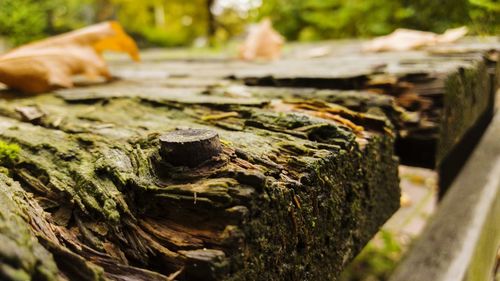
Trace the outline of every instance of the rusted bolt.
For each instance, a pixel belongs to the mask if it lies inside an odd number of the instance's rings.
[[[170,132],[160,136],[160,154],[165,161],[177,166],[183,166],[194,167],[215,156],[221,153],[222,149],[218,134],[215,131],[203,129],[183,129]]]

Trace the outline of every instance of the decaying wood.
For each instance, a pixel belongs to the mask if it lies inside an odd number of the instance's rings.
[[[391,277],[390,281],[409,281],[430,280],[441,281],[464,280],[487,280],[493,278],[498,272],[498,248],[500,242],[500,183],[500,116],[497,112],[494,118],[479,144],[464,168],[453,184],[437,211],[419,238],[412,246],[405,258],[398,266]]]
[[[493,96],[500,80],[500,68],[498,62],[498,53],[500,43],[496,39],[489,43],[478,44],[474,41],[443,47],[430,48],[422,51],[392,53],[360,56],[357,52],[346,54],[346,49],[356,49],[356,45],[349,45],[334,52],[328,57],[324,57],[312,63],[297,61],[293,63],[284,62],[269,69],[243,69],[236,72],[235,77],[252,86],[295,87],[302,87],[349,91],[355,90],[381,94],[393,99],[398,108],[389,110],[400,112],[394,122],[398,129],[398,153],[404,163],[427,167],[438,167],[464,135],[486,114],[491,115]],[[342,100],[353,102],[349,99],[340,97],[336,102]],[[353,108],[358,109],[356,103]]]
[[[236,61],[217,59],[174,60],[166,62],[159,61],[151,57],[141,66],[133,67],[119,63],[115,64],[114,73],[122,73],[130,77],[144,73],[156,74],[163,71],[165,79],[162,83],[171,87],[185,85],[187,80],[193,86],[211,86],[212,89],[223,88],[227,95],[247,94],[251,98],[255,87],[273,87],[266,89],[266,94],[273,95],[274,90],[280,91],[282,97],[291,95],[278,88],[293,88],[292,95],[299,91],[298,87],[317,89],[309,92],[314,95],[322,90],[331,90],[339,94],[322,94],[336,97],[335,101],[356,110],[360,104],[355,99],[342,97],[347,92],[350,96],[352,92],[375,93],[394,100],[395,108],[387,109],[387,101],[370,97],[362,99],[383,103],[382,111],[389,110],[393,118],[396,111],[398,116],[393,121],[398,130],[397,151],[403,163],[427,167],[438,167],[462,138],[484,115],[491,114],[491,100],[500,80],[500,68],[498,62],[499,38],[466,38],[455,44],[435,46],[416,51],[392,52],[372,54],[363,53],[360,42],[345,41],[327,45],[329,52],[317,58],[304,57],[302,54],[322,46],[298,47],[285,59],[267,64],[250,64]],[[234,92],[234,83],[239,86],[241,82],[250,87],[244,90],[239,89]],[[234,79],[233,83],[222,79],[228,77]],[[192,83],[192,81],[206,81],[207,84]]]
[[[137,85],[137,92],[124,80],[112,84],[71,90],[29,98],[3,99],[0,109],[0,140],[21,146],[17,162],[8,167],[9,177],[2,176],[3,188],[15,185],[19,199],[11,200],[12,209],[18,209],[25,237],[37,245],[48,264],[39,264],[40,270],[48,274],[39,280],[267,280],[335,277],[349,260],[355,255],[399,205],[397,162],[394,157],[392,127],[385,119],[367,114],[357,115],[348,110],[334,118],[321,117],[299,107],[288,112],[279,109],[293,104],[266,98],[231,97],[189,89],[177,94],[172,89]],[[206,136],[210,148],[221,152],[198,164],[165,161],[160,148],[162,142],[176,142],[167,133],[188,131],[193,129],[207,129],[219,136],[221,150],[212,142],[214,135]],[[32,265],[23,263],[24,257],[10,252],[10,248],[0,247],[0,256],[8,257],[9,268],[0,272],[8,280],[15,280],[10,271],[34,278],[39,275]],[[17,109],[34,105],[45,114],[33,123]],[[33,246],[17,242],[22,250]],[[190,141],[183,136],[182,144]]]
[[[487,96],[495,89],[494,61],[483,58],[485,46],[471,46],[472,50],[447,52],[444,56],[440,50],[370,55],[351,54],[354,46],[350,43],[327,56],[306,60],[293,57],[266,65],[219,59],[162,61],[145,54],[145,64],[133,66],[116,60],[112,71],[123,78],[108,84],[91,85],[23,99],[4,91],[0,105],[0,140],[20,145],[21,150],[15,163],[1,163],[8,175],[0,175],[0,186],[8,196],[1,197],[0,212],[13,216],[0,216],[0,238],[5,236],[6,246],[0,245],[0,259],[7,261],[0,271],[5,280],[17,280],[22,277],[47,280],[333,280],[400,204],[394,143],[396,139],[430,139],[432,149],[418,152],[431,154],[433,164],[444,156],[488,106]],[[173,162],[171,154],[160,149],[163,135],[194,129],[210,130],[219,136],[219,142],[208,142],[208,156],[193,162]],[[22,233],[22,240],[13,233]]]

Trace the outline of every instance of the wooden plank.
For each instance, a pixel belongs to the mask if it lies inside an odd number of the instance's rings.
[[[13,280],[12,272],[40,280],[171,280],[294,280],[334,278],[399,206],[397,160],[394,156],[394,134],[388,121],[378,116],[354,112],[334,104],[296,103],[282,99],[237,97],[190,87],[175,89],[160,86],[151,80],[144,82],[126,80],[98,86],[90,86],[27,98],[18,98],[4,91],[0,105],[0,140],[20,145],[17,163],[3,163],[10,177],[0,176],[0,188],[8,190],[8,204],[0,204],[0,212],[9,212],[9,207],[20,210],[16,216],[0,217],[1,225],[20,224],[27,239],[36,243],[43,255],[29,258],[40,259],[49,251],[52,255],[34,271],[32,264],[22,263],[31,245],[20,243],[0,248],[0,259],[8,261],[3,280]],[[219,154],[196,166],[193,162],[172,161],[169,151],[160,152],[160,135],[189,128],[204,129],[218,134],[222,151],[211,144]],[[37,119],[25,118],[21,112],[39,112]],[[7,231],[0,227],[0,235]],[[12,253],[14,247],[22,250]]]
[[[0,140],[18,144],[21,150],[17,164],[1,163],[28,194],[12,202],[15,209],[27,205],[44,212],[24,211],[18,215],[32,232],[29,236],[50,252],[57,267],[56,278],[99,280],[104,278],[123,280],[131,276],[137,280],[207,280],[286,279],[294,280],[334,278],[400,204],[394,144],[405,162],[422,155],[421,164],[440,168],[464,138],[491,109],[492,93],[497,87],[495,52],[487,53],[489,48],[498,48],[498,43],[460,43],[447,50],[435,49],[410,52],[367,55],[359,52],[359,42],[348,42],[332,51],[330,57],[312,59],[296,55],[273,63],[247,63],[224,59],[158,60],[158,54],[148,55],[144,64],[136,65],[114,61],[113,72],[123,78],[109,84],[91,85],[30,98],[20,98],[6,91],[1,92],[0,115]],[[160,156],[160,135],[179,129],[208,129],[218,133],[223,150],[219,155],[197,167],[178,167]],[[10,264],[20,274],[35,276],[32,267],[21,263],[22,257],[14,255]],[[415,140],[403,149],[400,140]],[[0,249],[0,255],[8,255],[10,248]]]
[[[234,76],[249,85],[256,85],[286,87],[303,87],[340,90],[363,90],[394,97],[396,105],[418,116],[417,123],[405,124],[404,120],[398,120],[397,124],[402,124],[399,130],[398,151],[403,163],[427,167],[439,167],[444,159],[470,128],[489,110],[491,115],[491,101],[499,80],[497,59],[500,46],[497,42],[492,44],[456,44],[445,49],[441,48],[407,52],[392,52],[380,54],[364,54],[359,51],[359,44],[354,43],[338,50],[329,57],[310,61],[301,60],[276,62],[270,68],[256,67],[248,69],[242,68]],[[344,48],[354,50],[347,54]]]
[[[497,38],[466,38],[458,43],[412,51],[379,53],[373,54],[361,52],[361,41],[349,41],[329,43],[309,47],[297,46],[285,59],[269,63],[247,63],[226,59],[208,60],[198,59],[163,61],[152,59],[140,68],[118,65],[116,71],[124,71],[129,74],[145,70],[154,72],[162,70],[167,77],[164,83],[179,84],[182,79],[207,81],[208,91],[231,88],[234,84],[243,83],[252,88],[268,87],[264,89],[245,89],[247,93],[263,96],[314,96],[318,99],[337,97],[336,102],[350,101],[341,97],[345,93],[352,95],[352,91],[386,96],[386,101],[374,98],[369,108],[377,107],[374,103],[381,102],[380,108],[391,120],[397,129],[396,151],[404,164],[438,169],[440,176],[440,184],[443,193],[460,169],[491,119],[493,99],[500,77],[498,58],[499,43]],[[306,54],[315,48],[330,48],[329,54],[318,58],[310,57]],[[343,103],[349,108],[360,111],[359,104]],[[220,79],[227,77],[233,79],[232,84]],[[332,90],[330,95],[318,90]],[[310,88],[303,92],[298,88]],[[278,89],[287,87],[288,91]]]
[[[494,280],[497,252],[500,246],[500,181],[500,146],[498,140],[500,133],[500,115],[497,114],[479,145],[443,200],[438,211],[431,220],[421,236],[412,248],[405,260],[401,263],[390,280],[395,281],[429,280],[444,281],[464,280],[468,281],[479,280]]]

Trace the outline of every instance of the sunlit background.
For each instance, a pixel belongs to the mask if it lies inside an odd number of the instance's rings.
[[[0,0],[0,36],[6,38],[11,45],[16,45],[47,36],[63,32],[101,21],[113,19],[119,20],[128,32],[132,34],[142,47],[159,46],[190,46],[194,44],[217,46],[243,35],[249,23],[268,17],[272,19],[276,28],[289,40],[305,41],[351,37],[366,37],[386,34],[398,27],[403,27],[440,32],[447,28],[465,25],[469,26],[473,34],[499,34],[500,4],[495,0],[445,0],[441,1],[407,0],[217,0],[66,0]]]

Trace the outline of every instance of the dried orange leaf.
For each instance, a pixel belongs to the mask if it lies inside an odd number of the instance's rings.
[[[363,50],[370,52],[393,51],[403,51],[415,49],[427,46],[430,46],[442,43],[451,43],[461,38],[466,35],[468,31],[466,27],[459,27],[461,28],[450,29],[441,35],[436,33],[405,29],[398,29],[388,35],[379,37],[372,40],[363,46]]]
[[[255,60],[257,59],[272,60],[278,59],[281,55],[282,48],[284,43],[284,38],[276,31],[272,28],[272,23],[269,19],[265,19],[251,29],[244,43],[240,46],[239,55],[242,60]]]
[[[320,101],[307,101],[305,100],[301,102],[295,103],[290,103],[287,101],[276,100],[271,102],[271,106],[275,111],[280,112],[286,112],[299,111],[306,114],[324,119],[333,121],[337,124],[342,125],[351,129],[356,133],[360,133],[364,131],[364,127],[357,125],[350,120],[341,116],[343,114],[347,116],[351,116],[358,113],[351,112],[350,110],[341,106],[332,104],[324,103]],[[359,115],[359,117],[363,118],[363,115]]]
[[[61,87],[67,88],[73,86],[72,76],[82,74],[90,78],[104,77],[108,79],[111,77],[107,66],[101,55],[103,51],[108,50],[128,53],[132,59],[139,61],[139,52],[135,43],[123,30],[118,22],[105,22],[35,42],[19,47],[5,54],[0,56],[0,81],[10,87],[28,93],[38,93]]]
[[[311,112],[312,115],[325,119],[327,119],[335,121],[342,125],[349,128],[356,133],[359,133],[364,131],[364,127],[356,125],[356,124],[349,120],[340,116],[341,115],[333,114],[328,112],[322,111],[319,111],[315,112]]]
[[[121,52],[125,52],[129,54],[131,58],[135,61],[139,61],[140,59],[139,52],[135,42],[126,34],[120,24],[116,22],[110,22],[111,28],[114,32],[112,36],[105,37],[97,41],[94,46],[97,52],[101,53],[106,50],[113,51]]]

